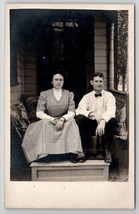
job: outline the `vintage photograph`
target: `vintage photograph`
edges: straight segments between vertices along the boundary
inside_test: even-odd
[[[25,183],[38,182],[36,183],[63,182],[75,183],[82,182],[100,183],[102,182],[116,184],[114,183],[129,184],[131,172],[131,178],[134,174],[129,165],[134,166],[134,130],[131,129],[134,127],[134,103],[131,96],[134,96],[134,66],[132,67],[134,59],[130,54],[130,48],[135,43],[130,40],[134,38],[134,31],[130,32],[130,28],[134,23],[133,14],[134,8],[133,4],[117,8],[112,5],[98,6],[94,5],[77,7],[73,5],[67,9],[64,5],[56,7],[55,5],[39,7],[31,5],[18,5],[7,4],[6,12],[9,16],[6,27],[8,36],[6,42],[7,57],[5,60],[9,70],[7,79],[9,104],[9,149],[8,170],[9,182],[16,185],[16,182]]]

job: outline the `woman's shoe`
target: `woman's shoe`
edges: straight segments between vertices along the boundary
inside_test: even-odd
[[[72,158],[71,157],[70,162],[75,163],[79,162],[78,161],[78,159],[76,158]]]
[[[48,156],[44,157],[43,157],[34,161],[35,162],[47,163],[51,162],[50,161],[48,157]]]
[[[82,163],[86,162],[86,158],[84,156],[80,158],[78,158],[78,162],[81,163]]]
[[[78,161],[77,155],[75,154],[70,154],[69,158],[70,162],[75,163],[79,162]]]

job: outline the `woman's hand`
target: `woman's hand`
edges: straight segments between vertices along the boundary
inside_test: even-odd
[[[61,130],[62,129],[64,125],[64,121],[58,120],[57,121],[57,122],[55,126],[58,130]]]
[[[100,121],[97,127],[96,131],[96,135],[101,136],[105,133],[105,125],[106,123],[104,119],[100,120]]]
[[[59,119],[56,119],[55,121],[55,125],[58,130],[61,130],[63,127],[65,122],[65,118],[63,117]]]

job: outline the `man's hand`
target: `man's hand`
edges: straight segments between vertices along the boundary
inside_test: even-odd
[[[100,121],[97,127],[96,131],[96,135],[101,136],[105,133],[105,120],[104,119],[100,120]]]

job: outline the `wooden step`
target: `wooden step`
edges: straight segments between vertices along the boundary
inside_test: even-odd
[[[68,161],[59,162],[43,163],[39,162],[35,162],[31,163],[32,181],[108,181],[109,175],[109,164],[105,163],[103,160],[87,160],[86,162],[82,163],[77,163],[75,164]]]

